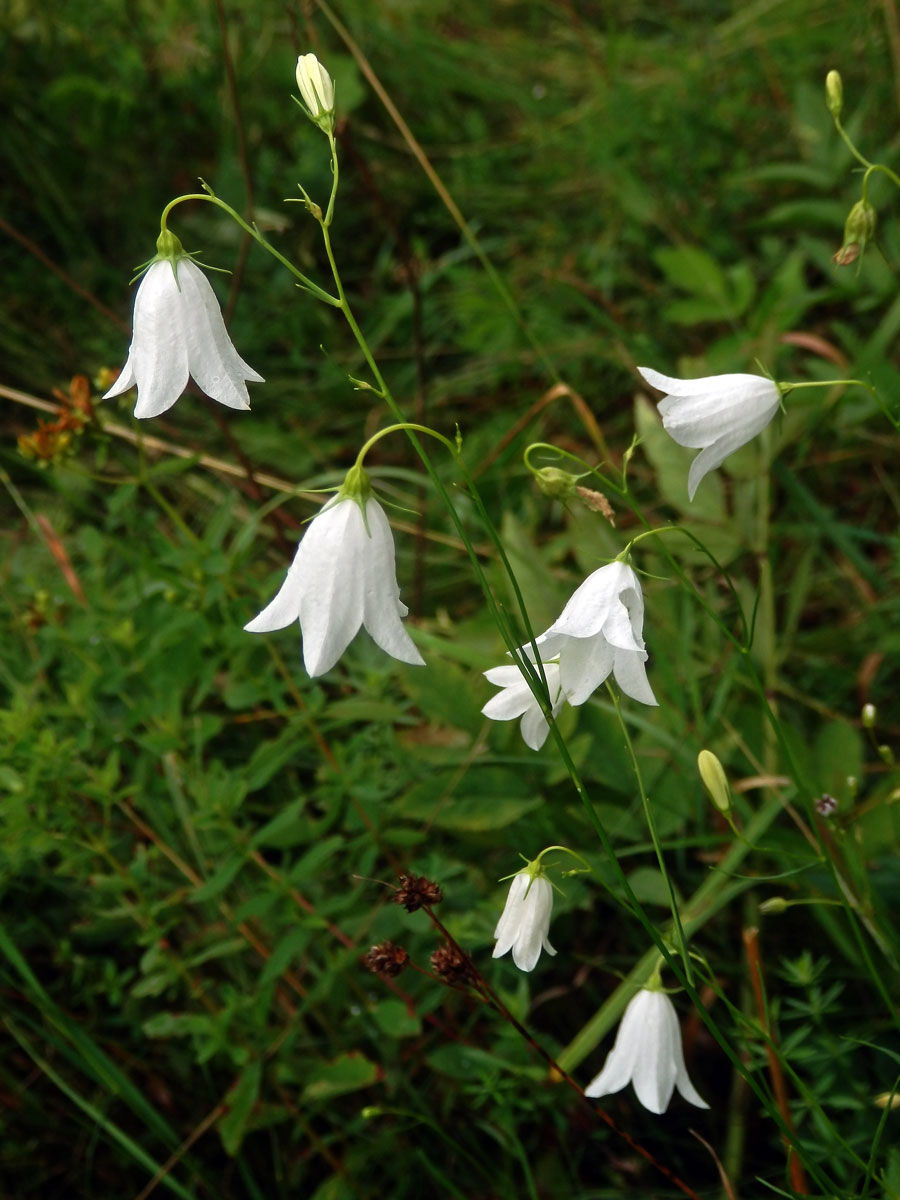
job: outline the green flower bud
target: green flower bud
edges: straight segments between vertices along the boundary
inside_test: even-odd
[[[843,98],[842,80],[838,71],[833,69],[828,72],[825,85],[826,93],[826,105],[833,117],[838,118],[842,110]]]
[[[832,257],[836,265],[849,265],[862,255],[867,244],[873,237],[877,221],[877,211],[866,201],[861,199],[853,206],[846,220],[842,248]]]
[[[704,749],[700,751],[697,762],[701,778],[716,808],[723,813],[727,814],[731,808],[731,801],[729,784],[723,767],[717,756],[710,751]]]
[[[780,914],[786,911],[789,906],[789,902],[784,897],[773,897],[763,902],[759,905],[759,911],[764,914]]]
[[[574,495],[580,477],[558,468],[545,467],[533,470],[534,479],[540,491],[546,496],[566,502]]]
[[[875,725],[877,717],[877,711],[875,705],[868,703],[863,706],[861,713],[861,723],[864,729],[872,729]]]

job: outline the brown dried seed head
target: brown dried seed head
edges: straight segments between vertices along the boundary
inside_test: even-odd
[[[409,913],[425,907],[429,907],[440,902],[443,898],[443,893],[439,885],[423,876],[401,875],[398,880],[398,885],[393,898],[394,902],[404,906]]]
[[[370,950],[363,958],[362,962],[365,967],[375,973],[392,978],[400,974],[407,965],[409,960],[408,952],[402,947],[396,945],[388,939],[382,943],[372,946]]]
[[[438,949],[434,951],[430,959],[432,968],[435,974],[450,984],[460,985],[478,982],[478,974],[470,959],[456,947],[448,943],[444,943]]]

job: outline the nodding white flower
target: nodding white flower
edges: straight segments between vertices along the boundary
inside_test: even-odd
[[[303,103],[311,120],[327,133],[334,129],[334,85],[331,77],[313,53],[299,56],[296,71],[296,79]]]
[[[511,949],[514,963],[521,971],[533,971],[543,947],[551,956],[557,954],[547,939],[553,904],[552,886],[539,862],[535,861],[529,864],[513,877],[504,909],[494,932],[496,943],[492,957],[499,958]]]
[[[691,465],[688,481],[688,493],[691,501],[705,475],[719,466],[728,456],[763,430],[773,418],[780,404],[780,391],[772,380],[749,374],[728,374],[688,380],[670,378],[650,368],[639,367],[638,371],[651,387],[668,393],[658,406],[664,428],[677,443],[686,447],[702,449]]]
[[[648,657],[642,636],[644,608],[640,582],[632,568],[616,560],[595,571],[576,589],[557,620],[535,641],[542,658],[558,659],[560,686],[565,699],[574,706],[582,704],[612,673],[618,685],[626,695],[647,705],[658,704],[646,676],[645,663]],[[534,650],[526,644],[521,650],[532,659]]]
[[[679,1022],[672,1000],[663,991],[643,989],[629,1002],[619,1026],[615,1042],[602,1070],[585,1089],[585,1096],[595,1098],[618,1092],[632,1081],[638,1099],[645,1108],[656,1114],[665,1113],[675,1089],[690,1103],[704,1109],[710,1107],[700,1096],[689,1079],[684,1060]]]
[[[190,375],[207,395],[229,407],[246,411],[250,406],[246,381],[265,382],[237,353],[227,333],[218,301],[206,275],[182,249],[180,241],[166,230],[157,241],[160,254],[145,273],[136,294],[133,317],[133,333],[127,361],[116,383],[105,393],[104,399],[117,396],[137,385],[137,398],[134,415],[139,418],[155,417],[168,410],[182,394]]]
[[[409,610],[399,599],[393,538],[384,510],[372,494],[364,470],[354,466],[339,491],[313,519],[303,537],[281,589],[267,607],[243,628],[253,633],[274,631],[298,620],[302,631],[304,664],[309,675],[315,678],[331,669],[363,625],[380,648],[398,660],[419,666],[425,663],[401,621]]]
[[[525,743],[533,750],[540,750],[549,732],[549,724],[520,666],[504,665],[483,672],[487,680],[501,688],[501,692],[491,698],[482,709],[483,715],[493,720],[510,720],[522,717],[520,728]],[[557,715],[566,698],[560,686],[560,669],[558,663],[542,662],[543,669],[551,700],[553,716]]]

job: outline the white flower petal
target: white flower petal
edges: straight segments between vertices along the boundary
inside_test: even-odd
[[[141,418],[157,416],[169,409],[184,391],[188,377],[188,357],[180,314],[180,297],[171,265],[167,260],[153,263],[146,273],[136,294],[133,320],[134,330],[129,356],[138,392],[134,415]]]
[[[303,561],[305,585],[301,600],[299,619],[302,628],[304,664],[311,678],[323,674],[334,666],[362,625],[364,604],[364,574],[361,568],[361,557],[365,551],[363,540],[366,536],[359,507],[354,500],[343,498],[328,505],[312,522],[301,544],[308,547]]]
[[[396,577],[394,542],[387,517],[377,499],[371,498],[366,502],[366,520],[370,542],[363,557],[365,570],[363,623],[370,635],[379,647],[396,659],[415,665],[424,665],[424,661],[400,618],[408,610],[399,602],[399,588]]]
[[[608,1055],[602,1070],[591,1082],[585,1090],[586,1096],[595,1098],[620,1091],[630,1082],[641,1048],[641,1039],[643,1020],[642,1012],[645,992],[641,991],[630,1001],[620,1022],[613,1048]]]
[[[117,380],[103,395],[103,399],[113,398],[125,392],[135,385],[131,351],[129,354]]]
[[[549,724],[543,712],[536,701],[532,696],[532,705],[525,711],[520,726],[520,731],[525,744],[533,750],[537,751],[541,749],[546,740],[549,733]]]
[[[614,656],[613,671],[615,680],[622,692],[641,703],[654,706],[658,704],[647,678],[645,664],[647,657],[646,652],[636,652],[617,649]]]
[[[531,706],[536,704],[533,694],[523,681],[518,684],[505,686],[503,690],[488,701],[481,710],[482,714],[492,720],[511,720],[522,716]]]
[[[545,743],[549,730],[549,724],[521,669],[516,666],[503,666],[490,669],[484,673],[489,682],[501,687],[502,691],[490,699],[480,711],[491,720],[510,720],[522,716],[520,731],[525,742],[531,749],[538,750]],[[559,665],[555,663],[543,663],[543,669],[555,717],[566,698],[560,687]]]
[[[703,449],[692,462],[688,478],[688,490],[689,500],[692,500],[702,479],[711,471],[717,468],[732,453],[746,443],[748,439],[742,430],[738,430],[729,434],[725,434],[715,442]]]
[[[636,1095],[644,1107],[657,1114],[662,1114],[668,1108],[675,1085],[676,1072],[673,1049],[674,1038],[680,1040],[680,1030],[671,1000],[663,992],[649,992],[642,1011],[643,1021],[641,1048],[634,1065],[632,1080]]]
[[[688,380],[678,379],[666,376],[652,368],[638,367],[638,371],[648,384],[658,390],[677,397],[691,396],[768,382],[763,377],[745,373],[734,373],[717,375]]]
[[[633,573],[624,563],[613,562],[593,572],[576,590],[565,606],[560,616],[546,633],[551,634],[563,634],[576,637],[589,637],[599,633],[608,617],[611,608],[623,588],[630,586]]]
[[[560,653],[560,677],[562,689],[569,703],[574,706],[582,705],[593,692],[605,682],[613,668],[614,660],[614,650],[599,633],[594,638],[570,638]]]
[[[245,631],[256,633],[278,630],[299,619],[303,587],[302,576],[302,564],[298,569],[299,550],[279,591],[271,602],[252,620],[243,627]]]
[[[191,259],[183,258],[178,263],[178,280],[181,290],[185,340],[188,351],[190,373],[203,392],[224,405],[241,410],[249,409],[250,405],[245,379],[265,382],[237,353],[228,335],[215,293],[205,274]]]
[[[642,638],[635,636],[634,623],[631,613],[621,599],[617,598],[610,608],[607,618],[602,627],[602,635],[609,644],[620,649],[635,651],[642,651],[644,647]]]

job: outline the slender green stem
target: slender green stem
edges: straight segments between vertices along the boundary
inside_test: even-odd
[[[639,791],[650,836],[668,895],[674,931],[688,981],[693,984],[693,974],[685,936],[679,912],[679,907],[672,882],[667,870],[653,810],[643,780],[641,769],[627,725],[622,714],[618,695],[614,687],[607,680],[607,690],[611,698],[630,759]]]
[[[336,197],[339,183],[339,163],[333,129],[328,132],[329,145],[331,153],[332,173],[333,178],[331,192],[325,216],[322,220],[325,227],[330,226],[332,222]]]
[[[421,424],[403,421],[386,427],[379,430],[369,438],[360,450],[355,463],[356,467],[362,467],[364,459],[370,448],[385,436],[394,432],[412,430],[432,437],[439,441],[456,457],[457,449],[453,442],[437,431]]]
[[[858,386],[868,391],[875,400],[884,415],[896,429],[900,432],[900,420],[892,414],[877,389],[864,381],[856,379],[841,379],[836,380],[789,382],[791,381],[779,382],[778,386],[784,399],[793,391],[805,388],[812,388],[846,386]]]
[[[168,203],[161,214],[161,229],[166,230],[168,216],[175,206],[186,201],[199,200],[214,204],[229,214],[236,223],[246,232],[264,249],[274,257],[300,281],[303,287],[321,301],[333,307],[340,307],[340,301],[326,292],[301,272],[265,238],[256,225],[249,225],[238,212],[223,200],[211,193],[204,192],[179,196]]]
[[[834,121],[837,131],[855,159],[864,167],[869,168],[873,165],[859,152],[852,140],[845,130],[839,116],[834,116]]]

